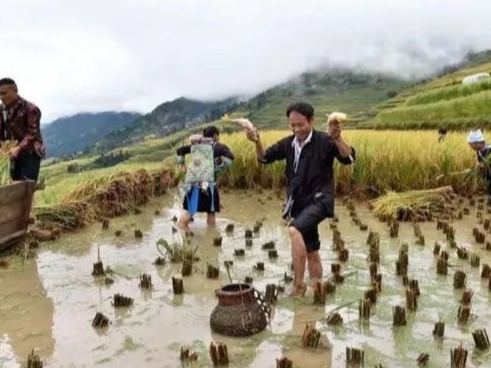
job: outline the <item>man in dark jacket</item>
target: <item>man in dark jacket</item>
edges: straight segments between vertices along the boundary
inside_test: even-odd
[[[0,142],[8,140],[13,140],[18,143],[17,147],[10,153],[11,163],[11,177],[13,181],[24,180],[29,180],[38,181],[41,160],[45,154],[43,142],[40,129],[40,124],[41,112],[38,107],[19,96],[17,86],[14,80],[8,78],[4,78],[0,80],[0,99],[3,103],[0,107]]]
[[[319,253],[320,245],[318,230],[318,224],[326,218],[334,217],[334,198],[335,190],[334,186],[333,169],[334,158],[344,165],[349,165],[355,161],[355,151],[342,139],[340,123],[334,119],[330,119],[328,128],[329,134],[314,130],[314,110],[312,106],[302,101],[289,106],[286,113],[293,134],[279,141],[265,150],[262,144],[257,130],[247,132],[248,139],[254,142],[259,162],[267,164],[280,160],[286,160],[285,174],[287,181],[287,202],[283,212],[283,217],[289,220],[289,228],[292,250],[292,261],[294,269],[294,289],[291,294],[295,296],[304,295],[307,288],[304,282],[305,265],[307,261],[310,279],[315,282],[322,278],[323,271]]]

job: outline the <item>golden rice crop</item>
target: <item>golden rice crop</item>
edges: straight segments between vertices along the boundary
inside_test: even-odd
[[[48,206],[35,207],[36,218],[41,225],[47,227],[58,227],[64,230],[73,231],[97,219],[119,216],[146,203],[153,194],[162,194],[173,182],[172,174],[164,170],[157,171],[151,174],[143,169],[132,173],[123,172],[84,183],[80,185],[61,199],[60,203]]]
[[[93,207],[89,203],[78,201],[74,201],[56,205],[36,207],[34,212],[39,225],[44,228],[59,228],[65,231],[74,231],[84,227],[96,219],[96,214]]]
[[[0,148],[0,186],[9,184],[11,180],[9,171],[10,165],[10,159],[9,155],[12,150],[16,147],[17,143],[16,141],[2,141]]]
[[[465,170],[476,166],[476,157],[474,152],[467,146],[465,133],[449,133],[444,141],[439,144],[437,131],[358,131],[352,130],[343,132],[346,141],[355,148],[357,159],[354,165],[346,166],[335,164],[335,181],[338,194],[355,194],[375,196],[391,191],[400,191],[430,189],[450,185],[458,192],[470,191],[474,192],[480,188],[475,180],[464,182],[463,177],[456,175],[441,175]],[[254,144],[246,140],[245,133],[236,133],[229,135],[221,135],[221,141],[231,149],[235,157],[234,164],[225,172],[220,185],[236,188],[250,187],[276,188],[284,183],[284,162],[276,163],[272,165],[262,165],[257,162]],[[262,142],[267,146],[288,135],[288,131],[266,131],[261,133]]]

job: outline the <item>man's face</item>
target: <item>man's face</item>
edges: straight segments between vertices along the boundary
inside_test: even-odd
[[[484,142],[478,142],[474,143],[469,143],[469,146],[475,151],[481,151],[484,147],[485,146]]]
[[[1,85],[0,88],[0,99],[4,105],[8,106],[14,103],[17,99],[18,98],[17,89],[15,85],[9,84],[11,85]]]
[[[309,121],[305,116],[297,112],[292,111],[288,118],[291,130],[298,140],[302,141],[306,140],[308,136],[312,129],[313,122],[313,118]]]

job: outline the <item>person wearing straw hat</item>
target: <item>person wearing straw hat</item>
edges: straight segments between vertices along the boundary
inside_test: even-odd
[[[303,296],[307,289],[304,279],[306,264],[309,272],[310,280],[314,282],[322,279],[323,271],[319,252],[320,242],[318,231],[318,225],[326,218],[332,218],[334,214],[334,190],[333,169],[334,159],[345,165],[351,165],[355,160],[355,150],[345,142],[341,135],[341,122],[346,116],[340,113],[329,114],[328,120],[328,133],[314,130],[314,109],[310,104],[303,102],[296,102],[287,107],[286,114],[290,128],[293,134],[277,142],[265,150],[257,129],[247,129],[247,138],[255,144],[258,161],[263,164],[270,164],[276,161],[286,160],[285,174],[287,181],[287,200],[283,212],[283,218],[287,220],[292,250],[292,260],[294,271],[294,285],[290,296]]]
[[[485,178],[488,184],[487,192],[490,197],[491,195],[491,170],[490,166],[491,164],[489,156],[491,152],[491,146],[486,143],[484,135],[481,129],[472,130],[468,133],[467,142],[471,148],[476,152],[477,160],[479,164],[485,171]]]

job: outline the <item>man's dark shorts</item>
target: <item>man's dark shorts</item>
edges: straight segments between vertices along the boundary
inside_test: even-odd
[[[292,211],[292,217],[295,218],[291,221],[290,226],[294,227],[302,234],[306,247],[307,253],[318,251],[320,248],[320,242],[318,230],[318,226],[327,216],[325,208],[323,204],[319,202],[315,202],[302,209],[298,210]]]

